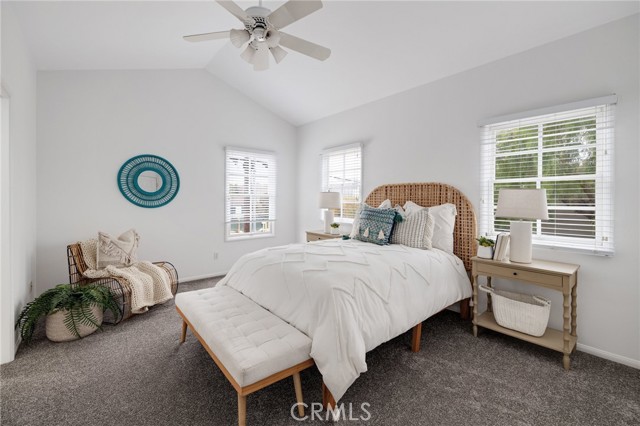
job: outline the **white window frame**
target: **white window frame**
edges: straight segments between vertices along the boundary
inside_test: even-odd
[[[579,180],[586,177],[590,179],[595,178],[595,237],[589,239],[565,236],[542,235],[542,221],[538,220],[532,239],[535,246],[610,256],[614,254],[613,223],[614,206],[613,201],[613,164],[615,105],[618,98],[614,95],[604,97],[548,108],[489,119],[479,123],[482,128],[481,169],[482,196],[480,214],[480,231],[483,236],[495,237],[497,233],[494,227],[495,197],[494,191],[496,159],[496,137],[498,132],[505,129],[538,124],[538,171],[536,177],[512,179],[518,182],[535,182],[537,188],[541,188],[541,182],[552,178],[542,176],[542,127],[544,123],[558,121],[553,115],[559,113],[575,113],[575,117],[588,108],[595,110],[596,124],[596,175],[582,175],[553,177],[553,180]],[[506,183],[510,179],[500,180]]]
[[[320,155],[320,169],[321,191],[336,191],[336,186],[329,187],[328,180],[328,176],[325,176],[325,159],[329,156],[343,155],[354,150],[359,150],[360,160],[360,165],[358,177],[359,181],[358,193],[357,196],[360,201],[356,204],[360,204],[364,201],[362,198],[362,187],[363,165],[363,147],[361,143],[350,144],[337,146],[323,150]],[[344,217],[344,196],[339,212],[336,211],[334,215],[334,221],[337,223],[342,223],[349,224],[353,223],[354,218]],[[352,205],[356,203],[348,203]]]
[[[234,147],[225,147],[225,241],[236,241],[259,238],[271,237],[275,237],[276,207],[277,169],[277,157],[274,152]],[[253,200],[254,190],[250,187],[255,184],[255,174],[249,174],[249,188],[248,193],[250,194],[249,207],[249,220],[234,221],[231,216],[230,195],[230,168],[229,166],[230,156],[244,155],[253,160],[266,161],[273,162],[274,169],[274,173],[272,185],[269,189],[269,220],[256,220],[255,201]],[[231,232],[233,223],[249,223],[251,228],[249,232],[239,234]],[[256,224],[268,222],[269,232],[256,231]]]

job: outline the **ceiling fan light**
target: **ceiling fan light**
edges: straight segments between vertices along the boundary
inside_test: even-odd
[[[257,49],[253,58],[254,71],[261,71],[265,70],[269,68],[269,49],[265,43],[263,42],[258,44]]]
[[[251,42],[241,54],[240,57],[247,62],[251,64],[253,64],[253,59],[255,55],[256,51],[256,50],[253,46]]]
[[[287,51],[278,46],[276,46],[270,48],[271,53],[275,59],[276,63],[279,63],[285,58],[288,53]]]
[[[269,48],[272,48],[278,46],[280,42],[280,38],[281,38],[280,34],[277,30],[271,29],[273,30],[269,30],[265,36]]]
[[[249,41],[250,37],[249,32],[245,30],[231,29],[229,36],[231,42],[235,47],[240,48],[245,43]]]

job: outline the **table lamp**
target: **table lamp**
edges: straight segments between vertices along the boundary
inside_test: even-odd
[[[532,224],[531,220],[546,220],[549,218],[546,198],[546,189],[501,189],[499,193],[498,203],[495,216],[512,219],[521,219],[510,221],[510,261],[521,263],[531,263],[532,257]]]
[[[331,229],[330,226],[334,219],[334,214],[332,209],[341,208],[341,198],[339,192],[331,192],[320,192],[318,199],[318,206],[322,209],[326,209],[324,212],[324,233],[330,233]]]

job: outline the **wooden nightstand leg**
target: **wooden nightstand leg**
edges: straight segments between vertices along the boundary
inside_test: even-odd
[[[488,292],[487,294],[487,312],[492,312],[492,299],[490,294]],[[487,287],[492,288],[492,278],[493,277],[489,276],[487,278]]]
[[[477,329],[478,306],[478,286],[477,282],[478,276],[473,274],[472,278],[473,292],[473,333],[474,337],[477,337],[478,327]]]
[[[563,365],[566,371],[570,369],[570,354],[571,350],[570,345],[570,318],[571,320],[570,312],[570,295],[568,286],[570,285],[566,281],[563,286],[563,355]]]
[[[577,280],[572,288],[571,295],[571,335],[577,337],[577,285]]]

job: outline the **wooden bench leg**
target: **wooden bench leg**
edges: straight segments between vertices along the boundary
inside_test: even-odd
[[[470,320],[470,298],[467,298],[460,301],[460,316],[462,320]]]
[[[420,323],[413,327],[412,332],[412,339],[411,348],[412,352],[416,353],[420,351],[421,331],[422,327],[422,323]]]
[[[297,372],[292,375],[293,378],[296,397],[298,413],[300,418],[304,417],[304,405],[301,383],[300,373]]]
[[[325,385],[323,381],[322,386],[322,399],[323,407],[326,409],[332,409],[336,407],[336,402],[333,396],[329,390]]]
[[[246,426],[246,396],[242,395],[238,392],[238,425],[241,426]]]
[[[184,343],[186,339],[186,334],[188,325],[186,321],[183,320],[181,334],[180,343]]]

